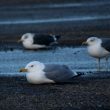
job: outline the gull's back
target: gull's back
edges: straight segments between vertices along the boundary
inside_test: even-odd
[[[71,78],[74,76],[75,76],[77,75],[73,73],[72,70],[70,70],[68,66],[64,65],[59,65],[55,64],[49,65],[50,64],[46,65],[45,69],[44,70],[45,74],[46,72],[46,77],[50,79],[55,81],[56,82],[62,82]]]
[[[101,45],[102,45],[102,47],[106,49],[106,50],[110,52],[110,39],[104,39]]]
[[[54,43],[54,38],[50,35],[35,35],[34,38],[34,43],[32,44],[37,44],[49,46],[53,41]]]

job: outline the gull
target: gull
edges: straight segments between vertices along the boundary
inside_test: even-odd
[[[50,35],[44,34],[40,34],[40,35],[33,33],[26,33],[24,34],[23,34],[21,38],[18,42],[22,42],[22,43],[24,47],[24,48],[29,49],[39,49],[46,48],[50,47],[55,46],[59,43],[57,42],[60,37],[59,35],[55,35],[51,34]]]
[[[49,83],[64,82],[65,82],[72,78],[81,75],[77,73],[72,71],[69,67],[65,65],[53,64],[45,64],[38,61],[33,61],[29,63],[28,63],[25,68],[21,68],[20,71],[21,72],[27,72],[26,75],[27,81],[32,84],[38,84]]]
[[[97,59],[98,59],[98,71],[100,71],[100,60],[103,58],[105,58],[106,62],[106,69],[108,72],[108,61],[110,54],[110,40],[103,40],[97,37],[91,37],[87,39],[85,43],[84,41],[83,44],[87,44],[88,45],[87,48],[89,55]]]

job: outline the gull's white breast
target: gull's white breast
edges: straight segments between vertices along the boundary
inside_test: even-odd
[[[99,58],[108,57],[110,53],[102,47],[100,46],[102,45],[97,44],[95,45],[88,46],[88,53],[92,56],[96,58]]]
[[[31,40],[25,40],[27,41],[23,41],[23,45],[26,49],[27,48],[31,49],[32,47],[32,45],[33,41]]]
[[[54,81],[50,79],[46,78],[45,73],[42,71],[38,71],[33,73],[28,73],[27,72],[26,77],[29,83],[36,84],[49,83],[54,83]]]

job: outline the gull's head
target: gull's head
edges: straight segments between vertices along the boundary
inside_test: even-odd
[[[100,44],[102,43],[102,40],[99,38],[95,37],[91,37],[87,39],[85,43],[84,41],[83,44],[87,44],[88,46]]]
[[[33,38],[34,34],[30,33],[25,33],[27,34],[23,34],[20,40],[22,42],[28,42],[28,41],[32,42],[33,40]]]
[[[26,72],[33,73],[42,71],[45,67],[46,66],[42,63],[38,61],[33,61],[29,63],[28,63],[25,68],[21,68],[20,71],[21,72]]]
[[[18,42],[22,42],[23,46],[28,49],[32,48],[32,45],[34,41],[33,38],[35,34],[31,33],[25,33],[27,34],[23,34],[21,38]]]

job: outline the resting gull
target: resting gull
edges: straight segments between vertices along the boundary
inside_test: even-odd
[[[20,69],[20,72],[27,72],[26,77],[28,82],[34,84],[38,84],[49,83],[64,82],[74,77],[79,76],[79,74],[76,74],[78,73],[71,71],[73,70],[70,70],[68,66],[64,65],[52,64],[45,64],[38,61],[34,61],[30,62],[29,64],[27,64],[25,68]]]
[[[21,38],[18,42],[22,42],[23,46],[27,49],[36,49],[47,48],[53,46],[55,46],[59,43],[57,42],[60,37],[59,35],[55,35],[51,34],[50,35],[44,34],[40,35],[42,34],[38,35],[40,34],[30,33],[26,33],[24,34],[23,34]]]
[[[110,55],[110,40],[103,40],[97,37],[91,37],[89,38],[88,38],[86,42],[82,43],[85,44],[89,45],[88,46],[87,48],[88,52],[90,55],[91,56],[98,59],[98,71],[100,71],[100,59],[105,58],[106,60],[106,67],[107,65],[106,70],[108,70],[108,59]]]

